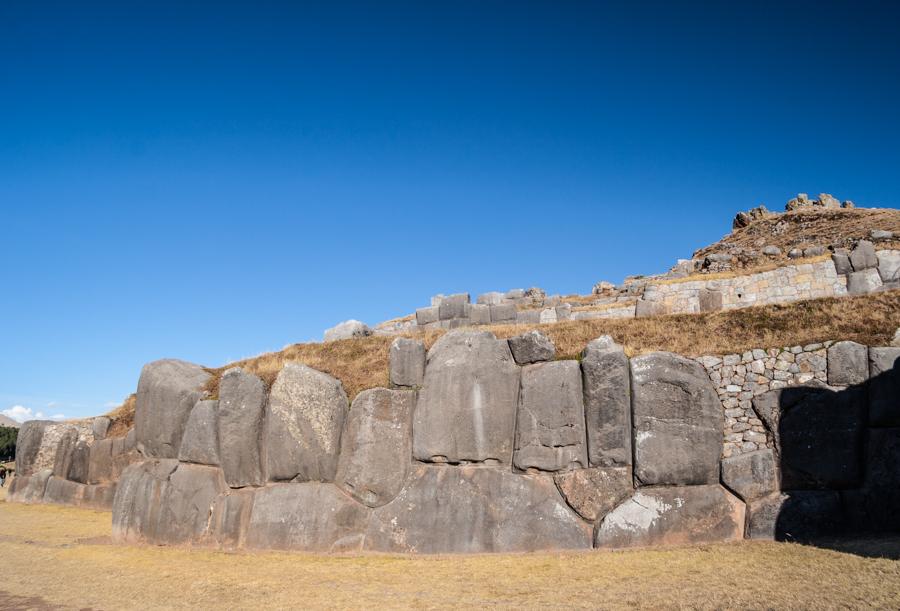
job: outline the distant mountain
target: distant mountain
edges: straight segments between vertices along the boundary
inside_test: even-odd
[[[18,428],[19,428],[21,424],[4,415],[0,414],[0,426]]]

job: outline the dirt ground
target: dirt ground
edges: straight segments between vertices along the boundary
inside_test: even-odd
[[[655,550],[462,556],[314,555],[295,553],[231,553],[194,549],[115,545],[109,541],[110,514],[57,506],[27,506],[4,502],[0,491],[0,609],[369,608],[463,608],[484,607],[525,608],[900,608],[900,561],[785,543],[753,542]]]

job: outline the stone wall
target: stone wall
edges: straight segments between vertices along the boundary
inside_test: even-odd
[[[51,423],[27,423],[21,430],[17,458],[21,466],[10,500],[103,506],[113,490],[113,536],[118,541],[242,548],[439,553],[604,548],[725,541],[747,537],[812,537],[853,528],[900,529],[900,383],[897,366],[900,348],[869,348],[848,342],[693,359],[663,352],[629,358],[608,336],[589,342],[579,360],[556,360],[553,342],[535,330],[503,341],[486,332],[456,330],[446,334],[426,352],[421,342],[400,337],[391,348],[391,388],[368,389],[349,401],[338,380],[303,365],[288,362],[269,389],[254,375],[235,367],[224,374],[215,399],[203,394],[207,374],[201,367],[178,361],[159,361],[145,366],[138,385],[136,427],[125,440],[94,439],[88,448],[72,431],[59,436]],[[36,460],[44,439],[57,440],[53,470]]]

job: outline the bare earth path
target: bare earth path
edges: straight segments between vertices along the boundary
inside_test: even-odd
[[[0,493],[0,609],[295,608],[470,608],[474,607],[681,608],[900,608],[900,562],[790,544],[757,542],[659,550],[445,557],[359,556],[319,556],[291,553],[230,553],[200,550],[113,545],[109,540],[110,514],[53,506],[26,506],[3,502],[5,491]]]

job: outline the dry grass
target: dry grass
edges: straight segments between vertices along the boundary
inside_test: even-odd
[[[557,348],[557,358],[577,358],[589,341],[602,335],[610,335],[632,355],[660,350],[694,356],[743,352],[752,348],[803,345],[833,339],[849,339],[868,345],[887,345],[900,325],[900,290],[862,296],[812,300],[780,305],[761,306],[724,312],[643,318],[582,320],[540,325],[501,325],[481,326],[474,329],[491,331],[501,338],[508,338],[536,327],[552,339]],[[388,385],[389,347],[393,337],[373,336],[368,338],[309,344],[296,344],[283,350],[209,370],[214,375],[207,387],[212,396],[217,396],[219,377],[229,367],[239,366],[258,375],[268,384],[272,383],[286,361],[300,362],[340,379],[351,401],[361,390]],[[124,434],[133,419],[133,394],[123,405],[112,412],[116,434]],[[430,348],[446,331],[430,330],[416,335]]]
[[[133,427],[134,419],[134,411],[136,398],[136,394],[132,393],[125,400],[121,405],[110,412],[107,415],[111,420],[107,435],[111,437],[122,437],[126,435],[129,428]]]
[[[0,609],[27,598],[31,606],[56,605],[65,608],[128,609],[261,608],[473,608],[700,608],[900,608],[900,562],[784,543],[756,542],[620,552],[581,552],[467,556],[321,555],[276,552],[234,553],[174,548],[109,544],[110,514],[71,508],[0,503],[0,557],[7,558],[0,587]]]
[[[770,262],[749,267],[745,267],[730,271],[709,273],[696,273],[680,278],[673,278],[658,280],[654,280],[648,284],[655,285],[666,285],[677,284],[699,280],[705,281],[731,279],[738,277],[761,273],[785,267],[788,265],[792,266],[817,263],[831,259],[831,253],[823,255],[788,260],[787,264],[784,260]]]
[[[813,246],[831,246],[843,248],[851,247],[860,239],[868,239],[870,231],[876,229],[891,231],[900,236],[900,209],[874,209],[858,208],[854,209],[816,210],[800,210],[772,216],[752,222],[749,226],[736,230],[718,242],[695,252],[694,257],[700,258],[713,253],[726,253],[735,248],[746,248],[758,250],[767,245],[775,245],[783,251],[782,261],[786,261],[786,255],[793,248],[805,248]],[[897,247],[898,243],[878,242],[877,248]]]

